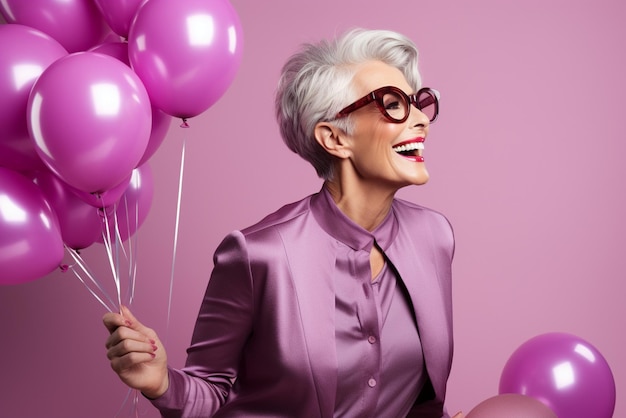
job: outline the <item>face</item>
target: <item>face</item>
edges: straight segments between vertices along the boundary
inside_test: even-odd
[[[424,162],[423,150],[430,123],[428,117],[412,105],[407,121],[400,123],[392,123],[382,115],[375,103],[371,103],[351,113],[354,129],[351,135],[344,136],[344,141],[354,173],[358,180],[373,185],[392,188],[394,191],[402,187],[413,184],[420,185],[428,181],[429,175]],[[396,86],[408,94],[414,93],[400,70],[378,61],[373,61],[360,65],[352,82],[356,97],[361,97],[378,88],[385,86]]]

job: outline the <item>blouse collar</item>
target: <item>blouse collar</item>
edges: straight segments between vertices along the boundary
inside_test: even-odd
[[[321,191],[313,196],[311,200],[311,210],[317,221],[324,230],[330,235],[355,250],[365,250],[369,252],[375,240],[378,246],[385,250],[390,246],[397,234],[398,230],[398,222],[393,205],[385,218],[377,228],[373,232],[368,231],[357,224],[349,218],[338,208],[326,187],[322,187]]]

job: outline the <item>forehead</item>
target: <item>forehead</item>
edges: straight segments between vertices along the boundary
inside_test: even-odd
[[[397,86],[408,94],[412,93],[412,89],[402,72],[398,69],[380,61],[368,61],[358,66],[352,81],[352,84],[358,96],[363,96],[378,88],[386,86]]]

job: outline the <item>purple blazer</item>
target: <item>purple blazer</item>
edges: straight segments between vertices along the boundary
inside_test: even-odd
[[[344,216],[335,205],[327,191],[323,189],[319,193],[282,208],[252,227],[229,234],[215,251],[213,270],[196,324],[185,368],[181,370],[170,368],[170,388],[163,396],[153,401],[164,416],[215,417],[308,417],[333,418],[337,382],[337,359],[335,347],[335,299],[333,276],[337,241],[346,242],[356,224],[337,223],[337,216]],[[451,263],[454,251],[453,232],[446,218],[439,213],[408,202],[396,199],[391,208],[398,221],[393,239],[381,246],[388,259],[404,282],[413,306],[425,360],[425,367],[432,385],[430,399],[417,401],[409,416],[429,418],[449,417],[443,406],[452,357]],[[371,246],[371,237],[354,245]]]

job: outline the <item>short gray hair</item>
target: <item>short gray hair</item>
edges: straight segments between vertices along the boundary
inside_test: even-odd
[[[356,65],[369,61],[381,61],[400,70],[415,92],[421,87],[421,79],[418,69],[418,51],[414,43],[405,36],[393,31],[377,30],[353,29],[335,40],[303,45],[301,49],[289,58],[284,66],[279,81],[275,101],[276,116],[283,140],[290,149],[312,164],[320,178],[327,180],[333,177],[334,157],[323,149],[316,141],[314,135],[315,125],[322,121],[332,121],[340,110],[358,98],[354,96],[351,83],[357,69]],[[336,120],[335,124],[349,134],[353,128],[349,117]]]

